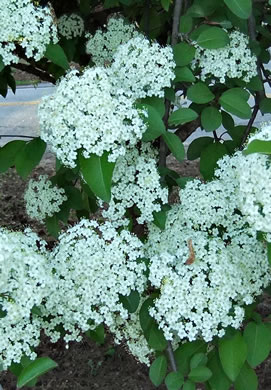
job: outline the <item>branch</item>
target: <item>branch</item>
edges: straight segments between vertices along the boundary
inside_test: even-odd
[[[170,363],[172,370],[172,371],[177,372],[177,365],[175,359],[173,350],[171,342],[169,340],[168,344],[167,351]]]
[[[53,84],[56,84],[56,80],[54,78],[44,71],[38,69],[31,65],[27,65],[22,63],[18,63],[16,64],[12,64],[12,67],[36,76],[40,78],[41,80],[49,82]]]
[[[257,102],[254,107],[252,115],[249,121],[246,129],[242,138],[241,144],[239,148],[239,150],[242,150],[245,143],[249,135],[254,122],[256,117],[259,110],[259,105]]]
[[[193,121],[179,127],[175,133],[181,140],[183,143],[200,125],[200,118],[198,118],[194,120]]]

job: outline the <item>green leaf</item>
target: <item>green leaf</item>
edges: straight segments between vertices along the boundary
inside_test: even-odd
[[[204,108],[201,114],[201,123],[203,128],[207,131],[213,131],[220,127],[222,123],[222,116],[220,112],[217,108],[213,107],[207,107],[205,108]]]
[[[115,163],[109,162],[108,159],[108,154],[106,151],[101,157],[93,154],[89,158],[85,158],[82,154],[79,157],[81,171],[84,178],[88,185],[95,195],[106,202],[109,202],[111,197],[111,187],[112,179]]]
[[[247,345],[248,353],[247,360],[251,367],[255,367],[264,361],[268,356],[271,350],[271,342],[270,333],[267,327],[263,323],[257,324],[254,322],[250,322],[245,328],[243,337]]]
[[[193,102],[199,104],[203,104],[207,103],[211,101],[215,98],[215,96],[210,90],[207,86],[207,85],[202,82],[199,82],[189,87],[187,91],[187,98]]]
[[[147,298],[143,303],[140,310],[139,315],[140,324],[144,334],[145,338],[148,340],[150,334],[150,330],[155,322],[153,318],[154,317],[151,317],[149,313],[149,309],[152,305],[153,307],[153,299],[151,298]]]
[[[196,386],[195,383],[194,383],[190,381],[186,381],[183,387],[183,390],[196,390]]]
[[[103,324],[100,324],[98,327],[93,330],[88,330],[86,333],[86,334],[90,339],[94,341],[98,344],[100,345],[104,344],[105,338],[105,332]]]
[[[190,361],[193,355],[194,355],[201,352],[205,352],[207,347],[207,345],[204,341],[196,340],[198,341],[188,342],[186,343],[181,345],[174,353],[175,358],[178,370],[179,371],[184,375],[187,375],[189,371],[190,367]]]
[[[228,90],[222,94],[219,100],[219,102],[224,109],[224,110],[229,112],[241,118],[246,119],[250,118],[251,116],[251,109],[249,105],[242,95],[241,96],[240,89],[238,88],[234,88]]]
[[[11,166],[15,165],[15,160],[19,152],[24,146],[26,143],[25,141],[17,140],[9,142],[7,144],[0,148],[0,173],[6,172]]]
[[[154,349],[156,351],[163,351],[165,350],[167,346],[167,342],[165,338],[162,330],[158,328],[158,325],[154,322],[150,330],[149,336],[147,340],[150,347]]]
[[[227,130],[233,129],[235,124],[233,119],[231,115],[224,111],[221,111],[222,117],[222,123],[223,127]]]
[[[258,153],[271,154],[271,141],[258,140],[256,139],[249,143],[247,147],[244,151],[243,153],[246,155],[254,153]]]
[[[207,364],[212,373],[212,377],[210,378],[208,382],[210,385],[212,389],[221,390],[229,390],[231,386],[231,382],[224,372],[220,362],[219,356],[217,350],[215,350],[212,355],[209,359],[208,364]]]
[[[174,82],[194,82],[196,79],[194,75],[190,69],[188,67],[184,66],[185,67],[176,67],[175,70],[175,77],[176,75]]]
[[[262,114],[271,113],[271,98],[263,98],[260,102],[260,109]]]
[[[91,10],[92,0],[80,0],[80,11],[83,16],[88,16],[91,12]]]
[[[0,56],[0,72],[5,68],[5,64],[4,64],[2,56]]]
[[[133,290],[128,296],[120,295],[120,301],[123,305],[125,309],[127,309],[129,313],[135,313],[139,305],[140,300],[140,296],[138,292],[139,291]]]
[[[191,381],[196,382],[204,382],[211,378],[212,374],[211,370],[207,367],[203,366],[199,366],[197,367],[192,369],[189,374],[188,377]]]
[[[153,223],[162,230],[166,229],[165,228],[167,216],[167,212],[164,210],[160,210],[162,211],[155,211],[153,212],[153,216],[154,218]]]
[[[183,375],[179,372],[171,372],[166,376],[165,383],[167,387],[168,390],[180,390],[182,386],[184,383],[184,379]]]
[[[196,18],[198,18],[205,17],[210,15],[219,7],[219,3],[221,3],[216,0],[203,0],[205,1],[199,0],[194,0],[192,6],[188,9],[188,14]]]
[[[234,389],[237,390],[257,390],[258,388],[258,379],[256,374],[254,370],[246,363],[245,363],[242,368],[239,375],[236,380],[234,384]]]
[[[252,1],[250,0],[224,0],[224,2],[231,11],[237,16],[241,19],[248,19],[251,13],[252,9]]]
[[[200,159],[200,171],[205,180],[210,180],[213,178],[214,172],[217,167],[217,161],[221,158],[226,154],[228,153],[227,149],[225,145],[218,142],[216,142],[209,145],[201,152]]]
[[[194,160],[200,158],[201,154],[201,153],[205,148],[211,144],[213,144],[214,140],[213,137],[200,137],[192,141],[188,148],[187,153],[187,158],[190,160]]]
[[[30,382],[47,372],[54,368],[58,366],[56,362],[55,362],[51,359],[47,357],[40,357],[42,358],[38,358],[26,367],[23,369],[18,378],[17,385],[18,389],[26,385]]]
[[[159,137],[166,131],[165,126],[158,111],[154,108],[151,106],[144,104],[138,104],[137,106],[138,108],[147,110],[148,117],[146,119],[144,116],[144,120],[147,125],[147,129],[145,133],[143,135],[142,140],[145,142],[153,141],[155,139]]]
[[[17,156],[15,160],[15,164],[17,173],[24,179],[28,176],[31,172],[39,163],[46,149],[46,143],[40,138],[35,138],[29,142],[25,143],[24,147],[19,149]]]
[[[84,208],[84,204],[83,202],[82,195],[79,189],[71,186],[67,186],[69,187],[65,187],[65,192],[68,198],[68,203],[69,207],[75,210],[80,210]]]
[[[174,133],[166,132],[167,133],[163,134],[163,138],[170,150],[176,159],[181,162],[184,160],[185,156],[185,151],[184,146],[182,142],[179,137],[175,134]]]
[[[247,357],[247,346],[245,341],[240,332],[241,331],[236,331],[232,337],[228,338],[224,337],[225,338],[219,340],[219,354],[221,363],[224,371],[230,380],[234,382],[237,378],[244,364]]]
[[[141,100],[140,102],[143,106],[146,105],[153,107],[159,114],[162,119],[165,113],[165,103],[163,98],[155,97],[157,96],[153,96],[151,97],[147,97]]]
[[[189,45],[188,43],[182,42],[177,44],[173,47],[173,49],[174,59],[177,66],[185,66],[191,63],[191,62],[194,58],[196,50],[194,46]]]
[[[66,55],[64,51],[60,45],[51,43],[51,44],[48,45],[45,53],[45,57],[51,61],[56,65],[66,70],[68,70],[70,66]]]
[[[202,32],[201,33],[197,39],[197,41],[198,45],[204,48],[209,49],[216,49],[224,47],[228,44],[229,44],[230,40],[228,34],[222,28],[218,27],[207,27],[209,28]]]
[[[52,215],[54,216],[48,217],[45,219],[46,227],[50,235],[51,235],[56,238],[58,238],[59,232],[60,232],[60,228],[57,216],[56,215]]]
[[[164,10],[168,12],[171,2],[171,0],[161,0],[161,4],[164,9]]]
[[[163,355],[162,355],[155,359],[155,360],[151,365],[150,367],[149,374],[150,379],[155,386],[158,387],[163,381],[166,375],[167,369],[167,360],[165,356]]]
[[[199,366],[205,366],[208,360],[206,354],[202,353],[196,353],[191,359],[190,364],[190,368],[191,370],[198,367]]]
[[[193,18],[191,16],[187,15],[182,15],[180,19],[179,28],[179,32],[185,34],[189,33],[192,30],[193,26]]]
[[[181,108],[171,113],[168,122],[170,126],[179,125],[181,125],[190,122],[194,120],[198,117],[198,114],[193,110],[189,108]]]

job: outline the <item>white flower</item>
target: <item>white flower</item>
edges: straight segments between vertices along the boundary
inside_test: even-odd
[[[224,329],[229,326],[239,328],[244,318],[244,306],[251,303],[271,281],[270,272],[265,245],[258,241],[255,229],[247,224],[237,207],[239,203],[235,185],[228,188],[222,180],[206,184],[195,181],[187,184],[186,188],[180,192],[181,204],[173,207],[168,216],[165,230],[161,231],[153,225],[150,226],[150,233],[146,248],[146,257],[150,257],[150,274],[149,279],[153,287],[160,289],[160,294],[150,312],[163,331],[167,340],[178,338],[191,341],[202,337],[207,343],[217,336],[221,338],[224,334]]]
[[[61,35],[67,39],[73,39],[71,38],[81,37],[84,31],[84,22],[82,18],[78,15],[73,13],[74,14],[67,15],[65,14],[61,16],[58,20],[57,25],[58,30]]]
[[[173,58],[173,52],[170,46],[163,47],[156,43],[152,43],[147,39],[142,36],[138,36],[119,46],[114,55],[111,70],[114,76],[113,80],[117,93],[123,94],[134,99],[144,98],[148,96],[153,96],[164,97],[164,87],[171,87],[171,82],[175,77],[174,69],[176,65]]]
[[[89,68],[80,76],[78,71],[74,70],[61,80],[54,95],[44,98],[39,108],[39,116],[41,127],[41,138],[52,145],[53,150],[61,162],[67,166],[76,167],[77,150],[81,149],[84,157],[88,158],[92,153],[101,156],[105,151],[109,153],[108,161],[115,161],[120,156],[125,154],[127,145],[135,145],[141,138],[146,129],[142,116],[146,115],[143,111],[137,110],[134,106],[134,101],[122,95],[116,96],[113,92],[111,76],[105,68]]]
[[[102,215],[114,223],[114,226],[128,225],[129,220],[123,217],[127,210],[135,205],[139,209],[140,215],[137,219],[139,224],[153,221],[153,211],[161,211],[161,203],[164,204],[168,202],[168,188],[161,188],[160,180],[160,176],[157,169],[157,154],[153,148],[147,144],[143,144],[140,151],[136,148],[128,149],[125,156],[118,158],[113,174],[111,193],[111,198],[107,210],[103,210]]]
[[[233,78],[240,78],[246,82],[249,82],[251,78],[257,75],[257,58],[251,51],[249,47],[249,40],[247,36],[236,30],[229,33],[230,43],[223,48],[215,49],[204,49],[196,44],[195,62],[192,65],[192,69],[199,67],[201,71],[200,78],[204,81],[208,77],[216,77],[221,83],[225,82],[226,77]]]
[[[56,213],[60,211],[60,207],[63,202],[67,200],[64,189],[53,186],[49,179],[47,175],[40,175],[38,181],[31,179],[29,182],[28,187],[25,193],[24,197],[26,204],[26,211],[28,216],[39,221],[43,221],[47,216],[51,217]]]
[[[18,55],[15,53],[16,45],[19,45],[25,49],[25,53],[28,58],[33,58],[37,61],[43,57],[46,48],[49,43],[56,43],[58,40],[57,33],[57,29],[53,19],[52,12],[49,6],[43,7],[35,5],[31,0],[1,0],[0,36],[0,55],[2,58],[5,65],[9,65],[12,63],[18,63],[19,59]]]
[[[64,337],[67,343],[71,340],[80,340],[80,333],[94,328],[103,323],[110,327],[114,321],[114,317],[117,313],[121,318],[126,319],[129,314],[120,301],[120,295],[128,296],[133,289],[141,293],[145,286],[146,280],[144,273],[146,267],[143,262],[139,262],[139,258],[143,255],[142,244],[138,238],[124,229],[119,234],[110,223],[99,224],[95,221],[81,220],[81,222],[62,234],[59,239],[59,243],[51,255],[51,262],[54,273],[54,290],[48,298],[45,307],[45,313],[51,314],[51,319],[44,323],[46,333],[55,341],[61,336],[54,327],[59,324],[63,325],[66,333]]]
[[[29,230],[23,232],[10,232],[0,228],[0,309],[4,313],[4,317],[0,321],[0,362],[6,370],[13,361],[19,363],[23,355],[29,356],[33,360],[36,355],[31,349],[39,344],[40,333],[41,325],[39,319],[30,312],[34,306],[40,306],[44,298],[49,295],[52,288],[52,281],[51,274],[45,249],[45,242],[39,240],[38,236]]]
[[[140,35],[133,24],[127,24],[123,18],[110,18],[106,27],[106,31],[98,30],[95,32],[94,36],[89,35],[86,37],[90,38],[86,45],[86,52],[92,56],[92,61],[96,64],[94,65],[103,66],[112,62],[113,56],[120,44],[127,43],[130,39]]]

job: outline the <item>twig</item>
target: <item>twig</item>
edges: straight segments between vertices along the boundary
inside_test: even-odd
[[[168,344],[167,351],[171,367],[172,371],[177,372],[177,366],[176,361],[175,359],[173,350],[171,342],[169,340]]]
[[[254,107],[252,115],[249,121],[246,129],[242,138],[241,144],[240,145],[239,150],[242,150],[245,143],[249,135],[254,122],[256,117],[259,110],[259,105],[257,102]]]
[[[16,64],[12,64],[12,67],[20,70],[34,75],[40,78],[41,80],[49,82],[53,84],[56,84],[56,80],[51,76],[49,74],[42,70],[40,70],[35,67],[31,65],[27,65],[22,63],[18,63]]]
[[[0,135],[0,138],[22,138],[33,139],[38,137],[31,136],[17,135]]]

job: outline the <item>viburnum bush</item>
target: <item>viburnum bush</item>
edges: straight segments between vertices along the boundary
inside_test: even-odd
[[[38,357],[35,351],[43,332],[53,343],[62,338],[68,346],[70,341],[80,341],[84,333],[102,343],[106,331],[141,363],[149,366],[149,378],[156,387],[164,383],[168,390],[194,390],[199,383],[209,390],[255,390],[259,387],[255,368],[267,358],[271,350],[270,316],[260,317],[256,305],[271,290],[271,124],[265,122],[264,114],[271,113],[271,101],[265,89],[271,85],[271,73],[267,66],[270,60],[271,28],[271,2],[267,0],[92,0],[64,1],[0,0],[0,92],[5,98],[9,86],[15,94],[16,87],[11,67],[26,71],[56,85],[54,93],[44,98],[39,106],[40,136],[8,142],[0,150],[0,173],[13,167],[24,180],[39,163],[48,146],[56,156],[55,175],[30,180],[24,197],[27,215],[46,225],[48,234],[55,237],[54,248],[28,229],[21,233],[0,228],[0,367],[17,374],[17,387],[34,385],[39,376],[58,365],[48,357]],[[181,165],[184,160],[199,160],[201,178],[181,177],[175,170],[167,168],[167,157],[171,154]],[[206,132],[193,140],[185,151],[184,142],[199,128]]]

